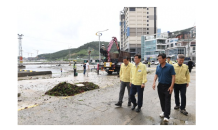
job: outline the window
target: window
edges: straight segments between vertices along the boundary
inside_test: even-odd
[[[149,26],[149,24],[146,25]]]
[[[149,8],[146,9],[149,10]]]
[[[174,44],[177,45],[177,43]]]
[[[149,32],[146,33],[149,34]]]
[[[130,11],[135,11],[135,8],[130,8]]]
[[[146,21],[149,22],[149,20]]]
[[[146,29],[149,30],[149,28]]]
[[[149,18],[149,16],[146,17]]]
[[[171,47],[173,47],[173,44],[171,44]]]
[[[169,46],[170,45],[167,45],[167,49]]]
[[[149,12],[146,13],[149,14]]]

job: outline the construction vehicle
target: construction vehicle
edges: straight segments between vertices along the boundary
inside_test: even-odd
[[[99,66],[104,68],[104,69],[108,74],[112,74],[113,72],[117,72],[118,75],[120,70],[120,65],[122,64],[123,60],[124,57],[128,57],[130,60],[130,54],[129,52],[121,51],[119,47],[119,44],[117,43],[117,39],[116,37],[112,37],[112,39],[109,43],[107,47],[107,50],[104,46],[104,45],[101,47],[100,52],[104,57],[103,62],[104,63],[99,65]],[[118,53],[110,53],[111,48],[114,42],[115,44],[116,42],[116,48],[117,46]]]

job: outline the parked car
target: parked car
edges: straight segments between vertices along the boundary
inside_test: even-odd
[[[148,64],[148,61],[146,60],[142,62],[144,64]]]
[[[189,57],[185,57],[183,64],[184,64],[188,65],[188,61],[191,59]]]
[[[156,63],[155,62],[155,61],[151,61],[151,65]]]
[[[159,61],[157,61],[153,64],[158,65],[159,63]]]

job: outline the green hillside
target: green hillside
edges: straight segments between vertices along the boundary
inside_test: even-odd
[[[87,59],[88,57],[88,49],[89,47],[93,49],[94,51],[91,52],[91,57],[94,59],[98,59],[99,52],[99,42],[97,41],[92,41],[94,42],[90,42],[83,45],[77,48],[70,49],[70,51],[71,55],[70,53],[71,58],[75,59],[75,58],[79,57],[80,58]],[[44,59],[44,58],[49,60],[53,60],[68,59],[69,57],[69,49],[64,50],[59,51],[49,54],[42,54],[38,55],[39,59]],[[115,43],[114,43],[110,52],[113,52],[118,53]],[[104,45],[106,48],[109,42],[101,42],[100,45],[104,44]]]

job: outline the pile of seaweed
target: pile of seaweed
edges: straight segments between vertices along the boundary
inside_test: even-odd
[[[63,82],[56,85],[56,86],[46,92],[45,94],[53,96],[73,96],[79,93],[83,93],[82,92],[91,90],[95,89],[99,89],[99,86],[91,82],[82,82],[76,84],[80,84],[83,84],[84,86],[79,87],[75,84],[71,84],[66,82]]]

